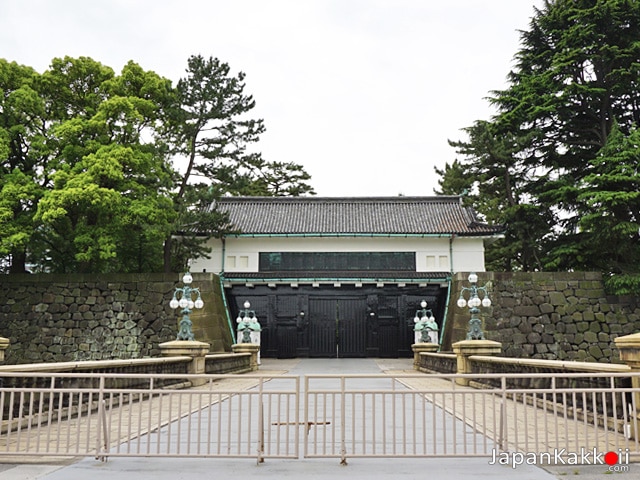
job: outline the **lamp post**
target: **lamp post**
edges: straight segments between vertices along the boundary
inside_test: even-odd
[[[238,331],[242,333],[241,343],[252,343],[252,332],[261,332],[261,327],[256,314],[255,311],[250,309],[251,305],[249,301],[244,301],[244,309],[240,310],[236,321],[238,324]],[[255,343],[259,343],[259,337],[258,337]]]
[[[491,306],[491,302],[485,285],[481,287],[477,286],[478,277],[477,274],[472,272],[468,277],[468,280],[471,285],[470,287],[463,287],[460,293],[460,296],[457,302],[458,307],[463,308],[468,306],[470,312],[469,329],[467,336],[467,340],[485,340],[481,325],[481,319],[479,316],[480,311],[478,307],[482,306],[486,308]],[[469,298],[467,301],[464,297],[465,292],[469,292]],[[482,295],[482,300],[479,296],[480,292]]]
[[[238,333],[242,332],[242,338],[238,341],[243,344],[257,344],[259,348],[261,341],[260,337],[261,327],[256,314],[255,310],[251,310],[251,305],[249,301],[245,301],[243,305],[244,309],[239,310],[238,316],[236,320],[238,327]],[[260,351],[258,348],[257,353],[257,365],[261,365],[261,358]]]
[[[435,320],[431,309],[427,309],[427,302],[423,299],[420,304],[421,309],[416,310],[414,321],[414,330],[416,333],[416,343],[428,343],[432,343],[431,332],[437,332],[438,326]],[[421,332],[420,338],[418,342],[417,333]],[[435,340],[433,343],[438,343],[437,334]]]
[[[169,304],[172,309],[182,308],[182,318],[179,323],[180,327],[176,340],[183,340],[194,341],[195,339],[192,330],[192,322],[189,316],[192,312],[193,308],[201,309],[204,305],[199,289],[190,287],[193,280],[192,276],[188,270],[182,277],[183,287],[176,287],[172,299]],[[195,302],[193,299],[193,294],[198,294]]]

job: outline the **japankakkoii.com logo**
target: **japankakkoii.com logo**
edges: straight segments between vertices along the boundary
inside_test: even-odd
[[[547,452],[501,452],[493,450],[489,465],[506,465],[510,466],[514,469],[521,465],[609,465],[608,470],[612,472],[625,472],[629,471],[629,449],[618,449],[617,451],[599,452],[596,448],[590,449],[581,448],[579,451],[573,452],[566,449],[557,449]]]

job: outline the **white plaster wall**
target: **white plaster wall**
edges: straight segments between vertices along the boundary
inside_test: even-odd
[[[222,270],[222,261],[221,259],[222,243],[221,239],[210,239],[207,246],[213,250],[208,254],[211,258],[199,258],[191,261],[191,272],[202,272],[204,271],[219,274]]]
[[[442,272],[451,270],[451,248],[453,252],[453,271],[484,271],[484,247],[482,238],[455,238],[451,244],[449,237],[291,237],[256,238],[246,237],[234,238],[226,238],[224,268],[226,272],[258,272],[258,252],[309,252],[313,251],[326,252],[388,251],[399,252],[408,251],[416,253],[416,271],[422,272],[435,271]],[[222,271],[222,240],[212,239],[209,244],[212,248],[209,259],[200,258],[192,262],[192,272],[204,271],[218,273]]]
[[[454,239],[453,272],[471,272],[469,271],[481,272],[485,272],[484,251],[484,245],[482,240],[477,238],[458,238]]]

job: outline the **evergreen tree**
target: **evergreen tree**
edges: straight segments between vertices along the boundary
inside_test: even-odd
[[[171,261],[182,261],[191,255],[204,254],[202,247],[209,237],[222,234],[227,227],[227,218],[208,206],[196,206],[192,201],[198,198],[197,192],[207,192],[211,200],[222,195],[297,195],[314,191],[306,182],[310,178],[300,165],[264,161],[260,153],[251,149],[265,129],[263,120],[248,118],[255,105],[253,97],[245,93],[245,73],[231,74],[230,66],[216,58],[207,58],[198,55],[189,57],[186,77],[180,79],[176,86],[177,96],[175,107],[167,122],[172,151],[180,163],[177,167],[180,172],[179,187],[174,198],[178,216],[173,230],[182,234],[178,237],[169,236],[165,239],[164,258],[165,272],[185,267]]]
[[[640,132],[636,127],[626,136],[615,125],[608,137],[607,143],[592,162],[589,174],[585,176],[579,188],[578,201],[582,203],[580,210],[584,212],[579,223],[579,246],[584,268],[600,270],[610,275],[620,274],[611,284],[618,289],[626,288],[629,293],[640,284]],[[599,251],[599,255],[592,254]]]
[[[616,270],[603,265],[616,265],[618,256],[612,251],[603,251],[598,241],[590,242],[585,240],[615,235],[620,237],[612,245],[628,245],[629,229],[590,220],[595,204],[586,200],[585,194],[597,199],[596,190],[610,188],[596,177],[608,161],[609,138],[616,128],[623,137],[631,136],[640,118],[640,3],[623,0],[546,0],[541,9],[535,9],[529,28],[521,33],[521,47],[515,56],[515,67],[508,77],[509,83],[506,89],[492,92],[490,100],[499,112],[489,120],[488,137],[475,130],[479,124],[467,130],[470,140],[452,143],[464,157],[459,161],[464,170],[481,172],[477,180],[483,189],[482,200],[475,203],[476,208],[487,216],[503,214],[508,228],[507,239],[521,243],[516,249],[526,257],[519,261],[521,269],[557,269],[600,268],[604,271]],[[623,218],[613,212],[614,205],[601,199],[596,202],[600,212],[618,220]],[[633,171],[633,158],[628,154],[618,159]],[[489,151],[507,153],[490,156]],[[627,258],[634,258],[626,251]]]

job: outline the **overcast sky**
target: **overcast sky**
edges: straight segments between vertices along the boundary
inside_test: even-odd
[[[434,166],[441,167],[457,157],[446,141],[464,138],[459,130],[493,114],[485,98],[491,90],[502,89],[520,43],[518,30],[528,29],[534,6],[541,6],[542,0],[106,0],[0,0],[0,57],[45,71],[54,57],[88,56],[119,71],[129,59],[175,82],[184,75],[188,57],[195,54],[216,57],[230,65],[233,72],[246,72],[246,93],[255,96],[254,118],[263,118],[267,129],[258,146],[266,160],[301,163],[312,176],[311,182],[319,196],[432,195],[437,184]]]

